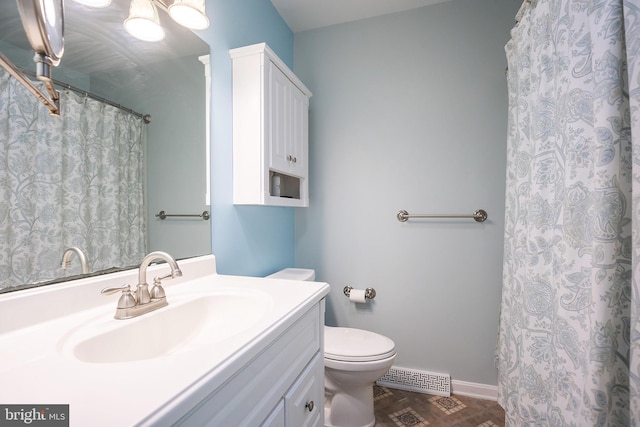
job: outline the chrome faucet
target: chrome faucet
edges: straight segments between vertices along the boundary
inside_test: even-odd
[[[89,270],[87,258],[84,252],[80,248],[76,247],[70,247],[65,250],[63,254],[61,265],[62,269],[67,269],[71,267],[71,257],[74,252],[80,261],[82,273],[85,274],[89,273]]]
[[[126,319],[136,317],[165,306],[168,304],[164,290],[161,285],[161,281],[165,279],[171,279],[182,275],[182,272],[174,258],[166,252],[156,251],[148,254],[143,260],[139,268],[139,277],[135,292],[135,297],[131,292],[131,287],[127,284],[120,287],[110,288],[106,288],[101,291],[102,294],[107,295],[122,291],[114,317],[117,319]],[[169,274],[161,277],[154,277],[153,286],[150,293],[148,288],[147,277],[147,269],[151,262],[158,259],[166,261],[171,270]]]
[[[157,251],[150,253],[143,259],[139,268],[139,275],[138,284],[136,288],[136,298],[139,304],[146,304],[152,299],[164,298],[165,296],[164,291],[160,284],[160,281],[166,279],[171,279],[183,275],[176,261],[172,256],[165,252]],[[155,259],[160,259],[166,261],[171,269],[171,273],[165,276],[154,278],[154,285],[150,293],[148,289],[147,277],[147,268]]]

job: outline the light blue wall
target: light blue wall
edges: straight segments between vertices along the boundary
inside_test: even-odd
[[[507,104],[504,49],[519,3],[512,0],[455,0],[405,12],[295,34],[295,72],[315,94],[310,103],[310,208],[296,212],[296,266],[316,268],[318,279],[332,284],[327,306],[327,324],[369,329],[393,338],[399,351],[395,366],[451,374],[452,379],[490,385],[497,383],[494,361],[501,287]],[[481,225],[471,220],[413,220],[401,224],[395,217],[401,208],[413,213],[471,213],[480,207],[488,211],[489,220]],[[379,295],[367,306],[355,306],[341,292],[345,285],[375,288]]]
[[[211,134],[212,204],[212,240],[213,252],[216,256],[219,273],[261,276],[294,264],[294,213],[292,208],[237,206],[232,205],[232,71],[229,49],[262,42],[266,42],[286,64],[293,66],[293,34],[268,0],[207,0],[206,5],[211,24],[210,28],[197,33],[211,46],[212,90]]]
[[[151,115],[152,121],[146,128],[147,134],[146,157],[147,168],[146,173],[148,246],[147,251],[165,251],[178,258],[207,254],[211,253],[210,223],[199,218],[162,220],[156,217],[157,212],[197,214],[209,209],[205,200],[206,152],[205,142],[206,134],[206,102],[204,65],[194,56],[180,59],[179,64],[158,63],[152,82],[156,88],[145,99],[147,106],[140,110]],[[177,74],[182,78],[182,84],[175,84]]]

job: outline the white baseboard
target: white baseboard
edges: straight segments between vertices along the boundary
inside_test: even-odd
[[[455,394],[481,399],[497,401],[497,386],[455,380],[451,380],[451,392]]]

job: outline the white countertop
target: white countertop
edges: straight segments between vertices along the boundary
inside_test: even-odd
[[[174,421],[227,380],[330,291],[326,283],[292,281],[221,275],[215,274],[215,259],[212,255],[179,262],[184,277],[163,283],[169,306],[134,319],[124,320],[113,319],[118,296],[102,296],[99,292],[103,287],[137,283],[137,270],[84,279],[46,287],[0,295],[0,404],[70,404],[70,426],[105,426],[152,425],[161,421],[165,425]],[[81,362],[73,353],[72,344],[83,337],[90,337],[92,327],[100,330],[131,325],[145,317],[209,293],[235,293],[247,292],[264,298],[264,305],[244,329],[233,334],[225,334],[225,324],[216,324],[205,331],[212,340],[200,338],[186,346],[177,346],[158,357],[118,363]],[[150,267],[148,274],[151,278],[154,270],[167,269],[166,265]]]

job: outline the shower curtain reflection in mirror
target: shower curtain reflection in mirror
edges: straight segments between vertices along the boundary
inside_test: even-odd
[[[138,117],[117,108],[66,90],[61,92],[61,117],[53,117],[42,104],[4,70],[0,69],[0,291],[77,274],[81,272],[79,259],[72,259],[72,268],[61,269],[62,253],[69,247],[78,247],[86,254],[90,272],[137,264],[146,252],[144,197],[144,125]]]

